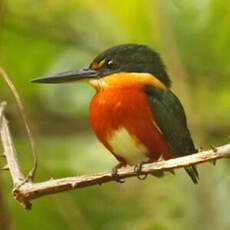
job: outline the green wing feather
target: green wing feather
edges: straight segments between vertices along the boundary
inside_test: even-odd
[[[163,90],[150,85],[146,86],[146,91],[149,102],[156,121],[164,136],[175,152],[176,155],[181,156],[197,152],[195,148],[189,131],[187,127],[187,123],[185,113],[183,108],[178,98],[169,90]],[[198,172],[195,166],[185,167],[186,172],[189,174],[194,183],[198,183],[198,179],[199,177]]]

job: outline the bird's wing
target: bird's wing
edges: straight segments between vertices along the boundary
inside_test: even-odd
[[[164,90],[148,85],[146,89],[147,96],[156,122],[162,132],[164,137],[168,142],[171,146],[175,152],[175,154],[180,156],[183,155],[196,152],[190,133],[187,127],[186,116],[183,108],[178,98],[169,90]]]
[[[167,141],[173,149],[175,155],[180,156],[185,155],[196,152],[190,133],[187,127],[187,123],[185,113],[183,108],[178,98],[169,90],[163,90],[149,85],[145,87],[147,95],[155,121],[162,132],[162,134]],[[193,166],[185,167],[186,172],[188,173],[194,183],[196,184],[198,183],[199,175],[195,165],[191,165]]]

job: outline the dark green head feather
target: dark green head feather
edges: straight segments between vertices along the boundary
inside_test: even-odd
[[[105,63],[99,69],[101,76],[105,76],[111,74],[121,72],[143,72],[152,74],[162,82],[168,87],[170,88],[171,82],[165,69],[165,67],[158,53],[153,50],[149,47],[145,45],[137,44],[123,44],[121,45],[115,46],[105,51],[94,59],[91,66],[95,63],[99,63],[105,59]]]

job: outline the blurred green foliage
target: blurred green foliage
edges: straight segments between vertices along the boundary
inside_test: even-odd
[[[88,115],[88,106],[95,91],[83,83],[62,85],[45,85],[29,84],[30,79],[51,73],[60,72],[89,65],[94,56],[110,46],[122,43],[143,43],[149,45],[161,53],[173,81],[173,89],[184,104],[192,134],[197,146],[221,145],[227,143],[230,125],[230,95],[229,90],[230,76],[230,0],[205,0],[201,1],[177,0],[172,1],[150,0],[128,0],[124,1],[103,0],[99,1],[87,0],[42,0],[38,1],[20,0],[1,0],[0,5],[0,64],[12,79],[22,98],[33,125],[39,150],[39,166],[36,181],[46,180],[51,176],[60,177],[92,173],[112,168],[116,163],[115,159],[99,142],[91,130]],[[11,229],[92,229],[105,230],[109,229],[174,230],[191,229],[226,230],[230,228],[229,210],[230,204],[228,193],[230,186],[230,178],[228,172],[229,164],[227,160],[220,160],[215,168],[208,164],[204,164],[199,167],[201,180],[199,186],[194,186],[182,170],[176,171],[176,176],[167,175],[161,180],[151,177],[142,182],[134,178],[130,179],[124,184],[110,183],[104,185],[46,197],[33,201],[33,210],[29,213],[23,210],[11,196],[11,180],[8,173],[1,173],[1,188],[8,212]],[[25,172],[32,168],[32,156],[25,130],[13,97],[4,81],[0,79],[1,100],[8,101],[7,113],[18,153]],[[4,216],[0,210],[0,218]],[[0,166],[4,164],[1,158]]]

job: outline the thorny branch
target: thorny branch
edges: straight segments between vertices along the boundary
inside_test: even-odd
[[[7,161],[7,165],[4,169],[9,169],[14,183],[13,194],[15,198],[27,210],[31,209],[31,205],[30,201],[32,200],[46,195],[58,193],[71,190],[90,186],[95,185],[100,185],[104,183],[114,181],[110,171],[103,172],[90,175],[84,175],[80,176],[57,179],[52,179],[47,181],[36,183],[31,182],[33,181],[26,180],[21,170],[16,151],[10,135],[8,124],[3,112],[6,103],[0,103],[0,135],[2,140],[2,144],[4,149],[4,155]],[[205,162],[210,161],[214,162],[218,159],[223,158],[230,158],[230,144],[228,144],[223,146],[209,150],[187,156],[165,161],[160,161],[143,165],[142,173],[145,174],[151,173],[162,170],[165,171],[172,171],[177,168],[185,167],[191,165]],[[117,170],[121,179],[136,176],[136,174],[134,171],[134,167],[128,167]]]

